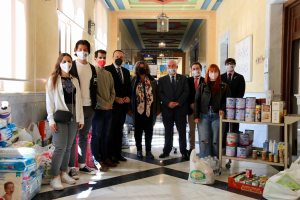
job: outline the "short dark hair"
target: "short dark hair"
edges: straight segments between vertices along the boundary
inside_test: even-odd
[[[229,63],[229,62],[233,62],[235,65],[236,63],[235,59],[231,58],[228,58],[227,60],[226,58],[225,65]]]
[[[124,54],[123,51],[119,50],[115,50],[113,53],[113,57],[115,52],[120,52]]]
[[[98,53],[105,54],[106,56],[106,51],[101,49],[96,51],[95,52],[95,58],[99,57],[98,56]]]
[[[6,189],[9,184],[13,184],[14,186],[14,183],[12,182],[6,182],[4,185],[4,189]]]
[[[191,67],[191,69],[193,65],[199,65],[201,70],[202,70],[202,65],[197,61],[196,61],[192,63]]]
[[[74,51],[75,53],[79,45],[83,45],[87,46],[89,55],[90,53],[90,43],[86,40],[81,40],[77,41],[77,42],[75,46]],[[76,52],[74,55],[77,56]]]

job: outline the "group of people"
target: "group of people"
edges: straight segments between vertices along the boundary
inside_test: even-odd
[[[92,126],[91,148],[95,167],[99,170],[105,172],[111,167],[116,167],[121,162],[128,161],[122,155],[122,145],[123,127],[127,114],[133,117],[135,131],[134,135],[137,149],[137,156],[141,159],[144,155],[142,149],[142,136],[145,131],[145,156],[152,159],[151,146],[154,125],[158,116],[161,112],[165,129],[165,142],[163,151],[158,158],[168,157],[173,147],[173,128],[175,123],[178,130],[180,151],[184,160],[189,160],[189,155],[195,147],[195,127],[198,126],[200,151],[199,158],[210,155],[218,156],[218,151],[219,116],[224,115],[226,107],[226,98],[235,94],[231,89],[245,90],[245,82],[242,75],[234,72],[235,59],[227,59],[225,63],[227,72],[221,76],[219,67],[213,64],[208,67],[205,78],[201,77],[202,67],[199,62],[194,62],[191,67],[193,77],[188,78],[177,73],[178,67],[176,61],[170,60],[167,65],[167,70],[169,75],[159,78],[158,83],[150,74],[150,69],[147,63],[143,61],[139,61],[135,64],[132,77],[127,69],[123,68],[124,55],[121,50],[114,50],[113,55],[113,64],[106,66],[106,50],[97,50],[94,55],[96,66],[88,63],[87,58],[90,54],[90,43],[85,40],[80,40],[76,43],[74,51],[77,58],[74,62],[70,54],[64,53],[60,54],[46,85],[46,103],[49,125],[52,132],[55,149],[52,157],[51,174],[53,178],[50,185],[55,191],[64,189],[62,183],[74,184],[79,177],[75,167],[77,133],[78,131],[78,156],[79,172],[93,175],[97,173],[86,165],[87,141],[89,131]],[[189,137],[190,148],[187,150],[186,132],[187,114],[190,128]],[[239,85],[244,84],[243,88]],[[244,91],[237,94],[241,95]]]

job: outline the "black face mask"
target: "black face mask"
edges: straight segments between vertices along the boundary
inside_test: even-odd
[[[140,75],[144,75],[146,72],[147,71],[143,68],[139,68],[138,71],[138,72]]]
[[[123,60],[120,58],[119,58],[115,60],[115,64],[119,66],[122,64]]]

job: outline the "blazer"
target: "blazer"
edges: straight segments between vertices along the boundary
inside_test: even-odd
[[[127,97],[131,98],[131,89],[130,74],[129,70],[128,70],[123,67],[121,67],[121,69],[123,73],[124,83],[121,82],[119,78],[116,70],[114,65],[112,64],[110,65],[105,67],[105,70],[109,71],[111,74],[114,80],[114,82],[115,96],[123,98],[123,97]],[[113,110],[116,110],[121,109],[125,112],[129,111],[128,110],[128,105],[127,103],[121,104],[119,104],[115,101],[114,100],[113,106]]]
[[[57,110],[68,111],[69,111],[64,99],[63,89],[62,86],[61,78],[60,74],[57,78],[57,80],[55,88],[51,88],[51,90],[49,89],[52,84],[52,77],[50,77],[47,83],[46,92],[46,100],[47,118],[49,122],[49,125],[56,124],[54,120],[54,114]],[[70,75],[72,83],[73,83],[76,89],[75,99],[76,117],[76,122],[79,122],[79,124],[84,124],[84,118],[82,102],[81,92],[79,84],[78,79],[73,77]]]
[[[161,111],[161,103],[159,98],[157,94],[157,90],[158,88],[156,80],[150,75],[148,74],[147,76],[149,77],[151,86],[152,87],[153,101],[151,105],[152,117],[152,125],[154,126],[156,121],[157,115],[157,111]],[[132,92],[131,100],[131,104],[129,104],[129,110],[133,111],[133,115],[134,123],[135,124],[136,98],[136,94],[137,80],[141,79],[136,77],[138,76],[134,76],[131,80]]]
[[[162,102],[162,116],[165,117],[171,117],[174,115],[187,115],[188,113],[188,105],[187,101],[189,96],[189,88],[187,79],[184,75],[176,74],[175,92],[173,92],[171,84],[170,76],[168,75],[159,78],[158,85],[158,95],[160,99]],[[168,106],[171,101],[179,103],[179,105],[172,109]]]
[[[234,76],[233,74],[231,85],[230,86],[227,77],[227,72],[225,72],[225,73],[221,75],[221,81],[225,83],[229,86],[231,93],[231,97],[238,98],[243,98],[245,93],[245,80],[243,76],[244,75],[239,74],[236,72],[234,72]]]
[[[90,80],[90,88],[89,86],[90,93],[90,97],[92,105],[91,105],[93,110],[97,109],[96,108],[97,100],[97,95],[96,97],[97,91],[97,74],[95,68],[92,64],[89,63],[91,68],[92,74],[92,76]],[[72,63],[72,69],[70,70],[73,70],[76,78],[78,79],[80,85],[80,80],[78,74],[76,63],[76,61],[75,59]]]
[[[190,115],[194,113],[194,110],[189,106],[194,103],[196,93],[195,88],[195,81],[194,77],[189,77],[188,80],[189,90],[188,107],[188,115]],[[204,78],[200,76],[199,85],[198,83],[198,88],[200,87],[201,83],[202,83],[206,80]]]

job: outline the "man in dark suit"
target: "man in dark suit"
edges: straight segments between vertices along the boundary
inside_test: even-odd
[[[158,90],[158,95],[162,102],[162,112],[163,122],[165,129],[165,142],[163,152],[158,158],[164,158],[168,156],[172,149],[173,145],[173,134],[174,136],[173,127],[175,121],[179,136],[180,151],[184,160],[189,160],[188,152],[186,148],[186,116],[188,113],[188,105],[187,101],[189,94],[189,90],[187,78],[184,76],[176,73],[178,68],[177,64],[174,60],[170,60],[167,65],[167,69],[169,74],[159,79]]]
[[[189,91],[188,106],[188,112],[189,132],[189,139],[190,147],[188,152],[190,156],[190,154],[193,149],[195,149],[195,130],[196,124],[194,121],[194,103],[196,92],[198,88],[205,80],[201,75],[202,69],[202,65],[198,62],[193,62],[191,67],[193,76],[188,78]]]
[[[113,115],[111,123],[112,123],[110,130],[109,139],[108,151],[108,155],[111,161],[115,163],[120,163],[117,161],[128,161],[122,156],[121,152],[122,146],[123,126],[125,122],[126,115],[128,107],[128,103],[130,103],[131,89],[130,76],[130,72],[126,69],[121,66],[124,59],[124,53],[120,50],[115,50],[113,54],[113,63],[110,65],[104,68],[111,73],[114,80],[114,86],[116,95],[115,100],[113,104]]]
[[[243,76],[244,75],[239,74],[233,70],[235,69],[236,63],[235,59],[231,58],[228,58],[225,62],[225,64],[227,72],[221,75],[221,81],[227,84],[229,87],[231,91],[231,97],[236,98],[243,98],[243,97],[245,93],[245,80]],[[223,145],[222,143],[223,149],[226,145],[226,137],[227,133],[229,130],[229,124],[227,123],[226,122],[225,131],[223,134]],[[239,131],[239,124],[237,123],[233,123],[233,130],[231,131]]]

